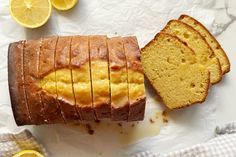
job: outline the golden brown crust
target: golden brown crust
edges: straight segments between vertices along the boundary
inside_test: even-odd
[[[64,68],[70,68],[70,59],[71,41],[72,37],[59,37],[56,48],[55,55],[55,68],[56,70]],[[79,114],[75,105],[75,96],[74,99],[74,103],[72,104],[67,102],[64,98],[58,97],[58,100],[60,104],[60,107],[64,115],[65,121],[68,122],[77,122],[81,119]],[[73,91],[72,84],[72,80],[71,83],[71,88]],[[56,73],[56,79],[57,79],[57,71]],[[60,94],[57,92],[58,96]],[[57,80],[56,80],[56,84],[57,84]],[[58,89],[56,90],[58,91]]]
[[[133,36],[129,36],[131,37],[125,37],[123,38],[125,54],[126,54],[127,64],[128,71],[131,70],[133,70],[143,74],[144,73],[143,68],[141,62],[140,50],[138,44],[137,38]],[[129,99],[130,105],[128,121],[134,121],[143,120],[144,118],[144,114],[145,110],[146,98],[144,94],[142,97],[139,97],[134,100],[131,100],[130,96]],[[129,78],[129,75],[128,76]]]
[[[45,114],[44,116],[46,120],[45,119],[45,123],[50,124],[63,123],[66,121],[63,118],[61,111],[59,104],[60,106],[60,104],[56,97],[56,95],[54,95],[44,92],[46,91],[41,91],[40,94],[41,99],[44,106],[43,110]]]
[[[229,72],[230,70],[230,62],[227,55],[226,54],[224,50],[216,39],[209,31],[204,25],[195,19],[187,15],[181,15],[179,18],[179,20],[186,18],[185,17],[189,18],[195,22],[199,25],[206,31],[208,32],[208,33],[212,38],[217,45],[217,48],[221,49],[228,65],[227,69],[224,71],[222,71],[222,74],[225,74]]]
[[[126,66],[126,58],[124,50],[122,38],[120,37],[114,37],[109,39],[108,40],[109,59],[109,65],[112,70],[119,70],[123,68],[126,68],[127,64]]]
[[[89,62],[89,41],[87,36],[76,36],[72,38],[71,47],[71,67],[78,68],[79,68],[86,63]],[[91,100],[90,104],[86,104],[86,106],[83,105],[76,102],[77,111],[78,111],[82,120],[87,120],[85,121],[94,120],[94,114],[92,102],[92,98],[91,96]],[[91,82],[91,77],[90,79],[90,84]],[[73,74],[72,72],[72,76],[73,78]],[[91,89],[90,87],[90,91],[91,93]],[[74,82],[72,83],[74,84]],[[74,85],[73,86],[74,89]],[[92,93],[90,94],[92,95]]]
[[[137,38],[135,36],[132,36],[128,37],[124,37],[123,39],[124,45],[124,49],[128,52],[126,53],[127,63],[127,68],[138,71],[138,72],[142,73],[144,72],[143,69],[141,62],[141,60],[140,47],[139,49]]]
[[[144,98],[140,98],[130,104],[128,121],[140,121],[144,119],[145,109],[146,101],[146,97],[142,97]]]
[[[32,123],[37,125],[45,123],[46,120],[44,116],[45,115],[44,110],[43,104],[40,96],[40,92],[41,88],[36,84],[39,84],[38,76],[39,66],[39,58],[41,42],[41,38],[40,40],[30,40],[25,42],[24,51],[24,66],[23,66],[25,82],[26,96],[30,114],[32,121]]]
[[[19,126],[32,124],[31,119],[29,112],[27,103],[24,89],[23,70],[23,53],[24,41],[19,41],[21,42],[12,43],[9,45],[8,52],[8,79],[10,96],[13,113],[16,123]]]
[[[57,43],[58,37],[54,36],[52,37],[44,38],[42,41],[41,49],[39,57],[39,78],[42,78],[48,74],[53,71],[55,71],[55,66],[54,68],[55,60],[54,62],[55,56],[55,51]],[[45,122],[50,124],[55,123],[62,123],[66,120],[64,120],[62,111],[61,111],[59,102],[57,101],[57,97],[56,92],[53,96],[48,93],[43,92],[45,91],[41,91],[40,96],[42,100],[43,106],[44,107],[43,110],[45,114],[44,116],[47,121]],[[56,76],[54,79],[56,80]]]
[[[129,109],[128,90],[128,82],[127,65],[125,53],[124,48],[123,41],[121,37],[115,37],[108,39],[107,42],[109,54],[109,63],[110,75],[111,101],[111,116],[112,120],[119,121],[127,121],[128,119]],[[112,90],[113,82],[112,80],[114,80],[117,78],[111,78],[117,76],[111,74],[114,73],[118,72],[124,69],[125,69],[126,77],[125,82],[117,82],[120,83],[126,83],[127,88],[127,92],[126,95],[123,96],[128,98],[127,99],[125,102],[121,102],[125,104],[116,104],[115,100],[113,98],[113,92],[117,92]],[[119,77],[124,77],[122,76],[121,76]]]
[[[40,64],[39,69],[39,77],[42,78],[51,72],[54,71],[54,64],[55,54],[54,54],[58,38],[57,36],[53,36],[51,37],[43,38],[41,48],[39,59]]]
[[[88,37],[86,36],[75,36],[72,38],[71,47],[71,66],[77,68],[78,68],[84,64],[88,62],[89,62],[89,48]]]
[[[107,61],[108,59],[107,47],[106,43],[107,37],[102,35],[93,35],[95,36],[90,36],[89,38],[90,54],[90,60],[94,60],[101,59]]]
[[[107,36],[99,35],[95,35],[97,36],[89,36],[89,45],[90,63],[93,61],[98,60],[102,60],[108,63],[108,51],[106,42],[107,38]],[[106,99],[102,99],[105,101],[100,102],[94,100],[94,93],[93,96],[93,106],[96,116],[97,119],[111,118],[111,112],[110,99],[108,96]],[[93,80],[92,76],[93,70],[91,65],[90,64],[91,76],[92,88],[93,86]],[[109,75],[107,73],[107,78],[105,79],[109,79]],[[108,71],[108,67],[107,65],[107,69]],[[93,88],[92,91],[93,92],[94,92]]]
[[[168,35],[168,36],[173,38],[177,40],[187,47],[189,49],[194,53],[196,53],[189,47],[188,46],[188,45],[177,37],[169,34],[160,32],[161,33],[157,33],[154,38],[141,49],[141,55],[143,51],[145,51],[146,48],[152,45],[159,36],[163,34]],[[204,99],[203,97],[202,101],[197,101],[191,104],[186,104],[182,107],[178,108],[173,108],[176,109],[184,108],[190,106],[191,106],[197,103],[201,103],[205,101],[208,94],[209,89],[211,84],[210,81],[210,73],[208,70],[208,84],[206,92],[205,90]],[[164,104],[166,103],[163,101],[164,99],[161,95],[159,91],[157,90],[159,89],[152,88],[154,89]],[[148,79],[148,78],[145,73],[143,74],[146,76],[146,80],[152,85],[153,88],[153,86],[154,82],[153,84],[152,80]]]
[[[198,34],[199,38],[200,36],[202,40],[205,41],[205,42],[207,46],[211,51],[211,54],[209,54],[210,59],[211,58],[215,57],[217,61],[218,70],[220,74],[220,75],[217,80],[216,79],[213,83],[211,80],[211,84],[215,84],[221,81],[222,79],[222,72],[219,60],[215,55],[214,52],[204,37],[196,30],[192,27],[185,23],[177,20],[170,20],[165,27],[161,32],[166,33],[166,31],[165,30],[169,28],[171,24],[171,23],[175,22],[180,24],[189,29],[197,34]],[[188,47],[188,43],[186,43],[187,45]]]

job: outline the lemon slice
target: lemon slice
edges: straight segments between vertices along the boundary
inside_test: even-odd
[[[36,28],[41,26],[45,24],[48,20],[51,15],[52,8],[50,0],[10,0],[10,12],[15,21],[21,25],[28,28]]]
[[[14,155],[13,157],[45,157],[43,155],[38,152],[34,150],[26,150],[22,151]]]
[[[61,10],[68,10],[72,8],[77,4],[78,0],[52,0],[52,4],[56,9]]]

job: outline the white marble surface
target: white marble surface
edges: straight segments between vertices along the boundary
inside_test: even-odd
[[[80,0],[79,4],[72,11],[63,13],[54,11],[51,19],[46,25],[38,29],[33,30],[25,29],[15,23],[9,15],[7,0],[2,1],[0,7],[0,108],[0,132],[5,132],[7,131],[14,132],[24,128],[17,128],[12,117],[9,98],[7,79],[7,48],[9,43],[17,40],[37,38],[48,35],[101,34],[108,34],[109,36],[120,35],[137,35],[141,47],[145,45],[166,23],[170,19],[177,18],[181,13],[186,13],[195,17],[209,28],[215,35],[220,43],[227,53],[231,62],[231,72],[225,76],[223,80],[218,84],[212,87],[206,102],[202,105],[196,106],[176,112],[170,115],[171,121],[168,125],[161,130],[161,134],[156,137],[142,140],[129,147],[114,148],[115,139],[103,139],[103,137],[95,136],[91,137],[79,134],[78,130],[61,126],[51,126],[29,127],[44,145],[51,150],[52,155],[59,157],[68,156],[68,151],[71,157],[75,156],[79,154],[83,156],[122,156],[119,154],[124,153],[128,156],[136,152],[149,148],[158,153],[166,152],[207,140],[214,135],[214,131],[215,125],[221,124],[232,121],[236,121],[236,51],[236,0],[149,0],[146,1],[142,0],[92,0],[88,1],[84,0]],[[148,90],[149,97],[148,103],[154,103]]]

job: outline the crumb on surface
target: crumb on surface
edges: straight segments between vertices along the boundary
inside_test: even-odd
[[[164,118],[163,117],[163,122],[166,123],[168,123],[168,119]]]
[[[94,134],[94,130],[92,128],[90,124],[86,124],[86,127],[88,134],[93,135]]]
[[[132,127],[136,126],[135,125],[134,122],[131,126]]]
[[[166,117],[167,115],[167,111],[165,109],[162,113],[162,116]]]
[[[154,123],[155,122],[151,117],[149,120],[150,123]]]
[[[165,109],[162,113],[162,118],[164,123],[168,123],[167,111]]]
[[[122,123],[118,123],[118,126],[122,126]]]

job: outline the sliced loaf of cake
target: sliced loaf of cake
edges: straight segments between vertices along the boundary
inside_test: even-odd
[[[176,36],[187,44],[196,54],[196,56],[197,62],[205,66],[209,70],[210,74],[210,80],[211,84],[213,84],[217,83],[221,80],[222,76],[222,73],[220,64],[218,59],[209,45],[202,35],[192,27],[180,21],[176,20],[171,20],[162,31],[164,33],[168,33],[173,35]]]
[[[223,75],[224,74],[230,71],[230,63],[228,58],[225,52],[222,48],[221,46],[211,33],[207,30],[207,28],[200,23],[200,22],[193,18],[187,15],[181,15],[178,20],[179,20],[191,26],[196,30],[203,36],[210,46],[211,48],[214,52],[217,58],[219,59],[222,71]]]
[[[186,44],[176,37],[168,34],[160,33],[141,50],[141,59],[144,69],[145,74],[153,86],[159,94],[165,104],[171,109],[180,108],[196,103],[204,101],[208,93],[209,82],[210,78],[208,70],[203,66],[196,62],[196,56],[193,50],[189,48]]]

